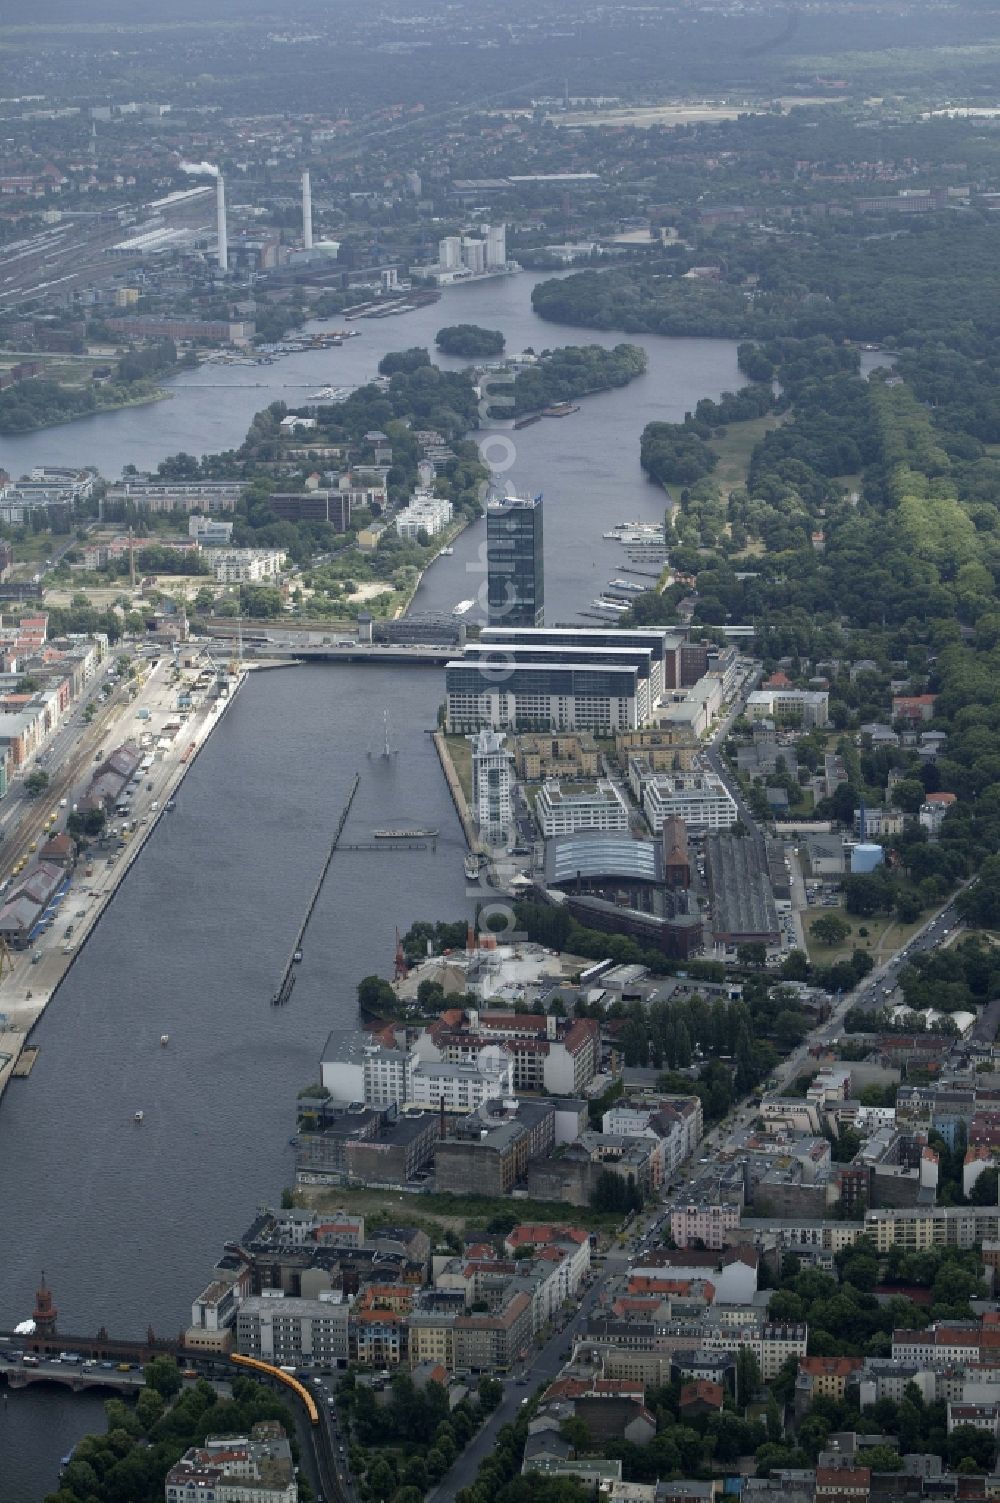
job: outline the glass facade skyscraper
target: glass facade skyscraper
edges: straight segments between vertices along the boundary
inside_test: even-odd
[[[532,627],[543,625],[544,603],[543,533],[542,496],[529,499],[507,495],[489,499],[486,509],[489,626]]]

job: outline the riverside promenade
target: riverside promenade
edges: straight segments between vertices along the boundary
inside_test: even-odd
[[[77,864],[57,921],[27,951],[11,951],[0,979],[0,1097],[16,1072],[19,1061],[31,1033],[161,818],[171,816],[166,807],[245,680],[247,668],[227,677],[224,695],[205,698],[171,737],[163,735],[167,726],[180,718],[177,708],[179,684],[171,681],[175,668],[168,655],[150,672],[137,697],[123,705],[117,718],[103,728],[101,751],[108,753],[124,742],[148,734],[157,748],[153,765],[143,776],[126,822],[133,827],[119,847],[108,852],[93,847],[84,852]],[[83,796],[92,769],[85,769],[69,800],[70,806]],[[65,826],[65,811],[61,811],[54,835]],[[47,809],[51,800],[43,796],[38,803]]]

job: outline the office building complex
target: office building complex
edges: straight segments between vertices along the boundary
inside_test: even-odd
[[[498,496],[488,501],[486,509],[489,622],[490,626],[537,627],[542,625],[544,606],[543,534],[542,496],[528,499],[514,496]]]
[[[472,733],[484,727],[507,730],[549,728],[561,730],[583,730],[604,735],[638,727],[640,721],[638,671],[635,667],[569,663],[554,661],[513,664],[501,678],[495,665],[472,657],[467,660],[451,660],[446,666],[447,728],[452,733]]]

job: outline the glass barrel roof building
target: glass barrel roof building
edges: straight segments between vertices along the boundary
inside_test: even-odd
[[[662,847],[659,841],[634,839],[626,833],[606,832],[588,832],[554,838],[545,843],[545,883],[552,886],[604,878],[629,882],[646,882],[657,885],[663,883],[663,866]]]

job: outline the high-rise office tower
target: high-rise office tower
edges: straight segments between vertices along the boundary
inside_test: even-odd
[[[308,250],[313,248],[313,227],[310,172],[307,170],[302,173],[301,185],[302,197],[303,248]]]
[[[483,227],[486,240],[486,266],[488,270],[502,269],[506,264],[507,259],[506,246],[506,225],[502,223],[498,225],[489,224]]]
[[[544,601],[543,537],[542,495],[530,499],[513,496],[498,496],[489,500],[486,507],[489,626],[533,627],[543,625]]]
[[[228,242],[226,200],[224,179],[221,173],[217,175],[216,186],[217,210],[217,263],[220,270],[224,272],[228,271]]]

